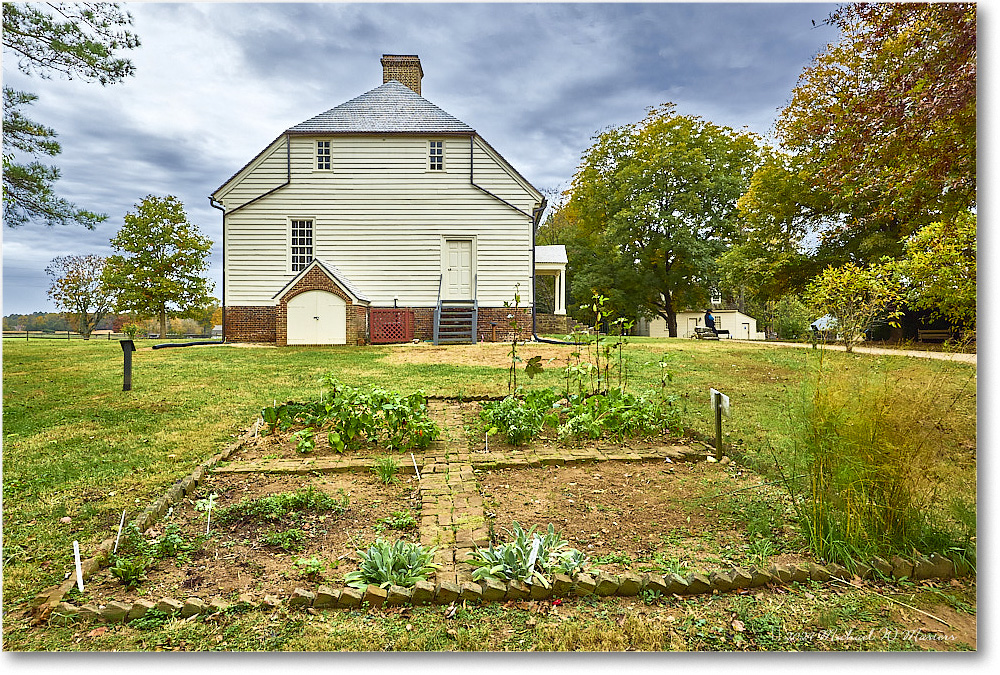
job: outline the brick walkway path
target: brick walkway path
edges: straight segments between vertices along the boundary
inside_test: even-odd
[[[414,460],[419,470],[419,492],[421,500],[420,543],[440,547],[434,560],[442,566],[436,574],[436,579],[460,584],[471,579],[471,567],[463,564],[476,546],[485,547],[489,543],[487,522],[475,474],[476,470],[552,466],[597,461],[662,461],[666,458],[681,461],[704,458],[707,453],[685,446],[662,446],[639,452],[629,452],[610,445],[591,448],[540,447],[505,453],[472,450],[464,427],[459,404],[436,400],[428,402],[430,415],[442,430],[442,434],[422,455],[399,454],[394,457],[404,473],[415,474]],[[283,460],[263,460],[252,462],[237,462],[214,469],[218,473],[270,473],[289,474],[357,472],[370,470],[374,458],[337,457],[328,459]]]

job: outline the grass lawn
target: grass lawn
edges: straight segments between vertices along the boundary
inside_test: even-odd
[[[667,635],[648,618],[659,613],[681,622],[701,600],[671,608],[639,603],[633,609],[622,599],[579,604],[573,618],[538,617],[526,634],[531,609],[471,608],[454,636],[435,610],[413,610],[412,618],[335,613],[319,617],[299,614],[274,626],[275,616],[231,616],[220,625],[172,622],[145,632],[126,627],[108,628],[107,639],[77,642],[74,627],[29,629],[8,619],[40,589],[60,581],[72,564],[72,540],[79,540],[84,553],[114,532],[123,509],[133,515],[252,423],[263,405],[318,396],[317,377],[333,371],[344,384],[380,386],[406,393],[419,388],[432,395],[465,396],[507,393],[507,345],[286,348],[214,346],[151,350],[153,342],[137,341],[132,392],[122,392],[122,351],[116,342],[5,341],[3,348],[3,576],[5,649],[284,649],[456,649],[481,647],[489,649],[619,649],[630,645],[599,640],[605,622],[641,649],[682,648],[670,641],[679,634],[691,636],[686,648],[731,648],[697,638],[698,630]],[[940,411],[936,424],[946,428],[934,471],[942,490],[975,499],[976,368],[965,364],[891,356],[852,355],[754,344],[635,338],[625,350],[633,390],[660,387],[659,358],[670,354],[671,390],[682,396],[685,426],[707,436],[713,427],[707,389],[715,387],[732,397],[733,416],[726,424],[727,441],[750,461],[766,462],[769,444],[780,443],[788,432],[788,413],[821,357],[837,371],[881,374],[902,392],[925,392],[920,404]],[[562,371],[572,347],[537,346],[547,369],[527,387],[563,386]],[[720,605],[736,603],[722,623],[731,622],[734,611],[756,621],[752,601],[734,596]],[[968,604],[956,588],[948,605],[957,611]],[[875,623],[890,619],[883,606],[873,614]],[[698,619],[712,623],[717,607]],[[404,629],[408,622],[422,631]]]

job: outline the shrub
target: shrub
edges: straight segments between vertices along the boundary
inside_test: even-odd
[[[384,588],[394,585],[411,588],[418,581],[423,581],[440,566],[432,561],[437,547],[426,548],[419,544],[398,540],[393,544],[379,537],[366,551],[358,551],[361,561],[360,569],[346,574],[345,581],[347,585],[364,590],[368,584],[375,584]]]

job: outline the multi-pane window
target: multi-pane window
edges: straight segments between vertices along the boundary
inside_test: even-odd
[[[331,142],[327,140],[328,141],[317,141],[316,152],[317,169],[323,170],[327,170],[331,169]]]
[[[291,220],[291,271],[296,272],[305,269],[313,258],[313,220]]]
[[[444,141],[429,141],[429,170],[443,171],[444,167]]]

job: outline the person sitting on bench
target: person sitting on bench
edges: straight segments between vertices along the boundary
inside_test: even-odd
[[[716,329],[715,324],[715,320],[712,314],[710,309],[708,309],[705,314],[704,321],[706,327],[710,329],[714,332]]]

